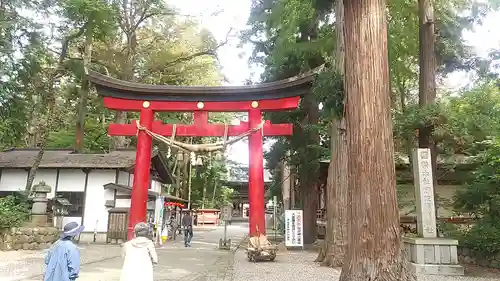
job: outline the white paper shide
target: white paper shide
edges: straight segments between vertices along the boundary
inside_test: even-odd
[[[303,247],[303,210],[285,210],[285,245],[288,247]]]

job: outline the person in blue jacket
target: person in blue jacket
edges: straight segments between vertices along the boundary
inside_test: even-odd
[[[80,265],[80,253],[78,248],[72,241],[74,237],[79,235],[83,230],[85,226],[80,226],[75,222],[70,222],[64,226],[62,233],[59,240],[55,242],[49,250],[45,258],[46,268],[43,281],[74,281],[79,277]]]

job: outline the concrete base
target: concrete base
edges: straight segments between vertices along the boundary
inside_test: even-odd
[[[413,272],[417,274],[434,275],[460,276],[464,276],[464,268],[460,265],[444,265],[424,264],[420,264],[410,263],[410,268]]]
[[[433,275],[447,275],[460,276],[464,275],[464,270],[462,266],[458,264],[458,260],[457,249],[458,241],[453,239],[437,238],[419,238],[405,237],[403,240],[407,253],[407,257],[411,263],[411,268],[415,273]]]

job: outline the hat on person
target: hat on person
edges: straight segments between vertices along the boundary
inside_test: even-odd
[[[62,238],[69,237],[73,237],[78,235],[83,231],[84,227],[85,226],[79,226],[78,223],[74,222],[68,222],[64,227],[60,237]]]

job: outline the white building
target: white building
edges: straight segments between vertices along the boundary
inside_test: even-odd
[[[120,150],[107,154],[77,154],[70,150],[46,150],[35,177],[34,184],[43,181],[52,187],[52,191],[48,195],[49,199],[58,196],[68,199],[71,204],[69,215],[64,218],[63,225],[68,222],[74,221],[85,226],[84,231],[80,237],[80,241],[106,242],[110,232],[114,232],[115,237],[117,230],[126,233],[133,178],[133,172],[135,160],[135,150]],[[0,197],[25,189],[29,171],[39,150],[35,149],[11,149],[0,153]],[[156,201],[162,190],[162,184],[173,183],[162,153],[154,152],[151,163],[151,180],[149,188],[148,216],[154,219]],[[113,217],[109,223],[110,214],[116,212],[121,213],[123,217]]]

